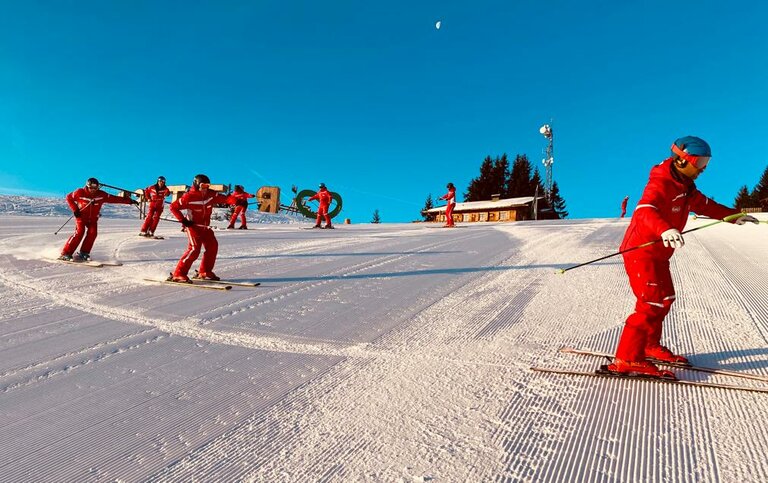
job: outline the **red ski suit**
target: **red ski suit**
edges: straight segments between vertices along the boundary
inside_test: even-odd
[[[451,188],[446,194],[438,199],[447,201],[446,210],[446,226],[454,226],[454,223],[452,215],[454,207],[456,203],[455,198],[455,188]]]
[[[324,218],[326,222],[326,226],[331,226],[331,219],[328,213],[329,207],[332,200],[331,193],[326,189],[328,188],[323,187],[314,195],[308,199],[308,201],[317,200],[319,201],[319,207],[317,213],[316,226],[320,225],[323,218]]]
[[[668,261],[674,252],[674,248],[665,246],[660,242],[623,254],[624,264],[636,301],[635,310],[627,319],[616,350],[616,359],[633,362],[645,360],[645,349],[660,345],[663,320],[668,313],[675,298],[675,293]],[[740,211],[719,204],[703,195],[696,187],[692,180],[673,171],[672,157],[651,169],[649,181],[631,219],[620,248],[624,250],[659,239],[664,231],[674,228],[683,232],[690,211],[716,219],[722,219]]]
[[[156,183],[155,185],[148,187],[144,190],[144,198],[148,201],[146,217],[140,231],[146,233],[154,233],[158,224],[164,208],[164,201],[166,197],[170,195],[170,190],[164,185],[161,189]]]
[[[192,264],[198,257],[202,248],[206,249],[199,267],[199,274],[207,274],[212,272],[215,264],[218,248],[218,244],[213,230],[209,227],[212,210],[215,205],[227,203],[227,197],[209,189],[203,191],[193,186],[189,191],[170,205],[170,211],[179,222],[186,219],[180,210],[189,210],[194,225],[187,227],[186,232],[188,236],[188,246],[178,263],[173,276],[187,276]]]
[[[72,255],[80,244],[81,240],[83,241],[80,251],[89,254],[92,248],[98,233],[97,224],[101,207],[104,203],[131,204],[131,199],[111,195],[99,189],[94,191],[84,188],[80,188],[66,195],[66,200],[73,213],[77,208],[80,212],[80,216],[76,218],[75,232],[69,237],[62,250],[61,255]]]
[[[246,227],[247,225],[246,216],[246,212],[248,208],[248,198],[255,198],[255,195],[243,191],[239,192],[234,192],[229,195],[227,203],[235,207],[229,223],[229,227],[233,227],[238,217],[241,219],[241,228]]]

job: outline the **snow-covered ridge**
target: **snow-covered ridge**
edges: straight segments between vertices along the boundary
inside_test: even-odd
[[[31,215],[55,217],[60,216],[69,217],[72,213],[64,198],[38,197],[0,194],[0,214],[13,215]],[[247,213],[248,223],[296,223],[302,221],[306,222],[308,219],[284,213],[272,214],[259,212],[251,208]],[[101,207],[101,215],[107,218],[138,219],[140,215],[136,207],[130,205],[106,204]],[[214,219],[224,220],[226,216],[226,210],[217,208],[214,212]],[[163,216],[171,216],[167,208]]]

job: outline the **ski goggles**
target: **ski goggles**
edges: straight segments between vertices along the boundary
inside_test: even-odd
[[[85,186],[90,190],[98,190],[100,187],[100,185],[98,184],[89,184]]]
[[[680,149],[677,145],[673,144],[671,148],[672,152],[681,158],[689,163],[699,171],[703,170],[707,165],[712,156],[698,156],[692,155]]]

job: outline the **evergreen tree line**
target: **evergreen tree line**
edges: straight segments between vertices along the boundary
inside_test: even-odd
[[[477,201],[490,200],[493,195],[498,195],[502,198],[512,198],[534,196],[537,192],[540,197],[545,197],[546,194],[538,168],[534,168],[525,154],[517,154],[510,168],[506,153],[493,159],[489,154],[483,161],[480,168],[480,176],[471,181],[464,196],[465,201]],[[553,182],[550,199],[539,199],[540,217],[563,218],[568,216],[565,201],[560,194],[557,182]]]
[[[742,186],[739,190],[735,199],[734,206],[738,209],[761,207],[763,211],[768,211],[768,168],[767,166],[758,183],[750,193],[746,185]]]
[[[507,155],[503,155],[499,157],[493,158],[489,155],[482,162],[480,168],[480,175],[476,178],[472,179],[464,196],[464,201],[490,201],[495,194],[501,198],[532,197],[537,193],[541,198],[538,203],[539,218],[564,218],[568,216],[565,201],[560,194],[557,182],[553,182],[551,197],[547,200],[538,167],[534,168],[525,154],[518,154],[510,167]],[[435,206],[431,194],[427,198],[422,213],[425,220],[429,219],[425,212]]]

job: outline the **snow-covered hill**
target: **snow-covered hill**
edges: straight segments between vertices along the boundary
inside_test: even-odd
[[[533,365],[591,371],[601,360],[557,352],[564,345],[612,351],[633,301],[620,259],[612,258],[559,275],[557,269],[615,252],[628,220],[602,219],[471,225],[446,231],[433,224],[342,225],[335,230],[303,230],[302,225],[260,224],[247,231],[216,231],[220,250],[215,272],[229,280],[262,282],[260,287],[215,291],[150,282],[171,272],[187,243],[176,227],[162,226],[165,241],[136,237],[136,219],[102,218],[93,257],[124,262],[122,267],[90,268],[45,260],[57,254],[69,233],[53,234],[69,215],[63,216],[0,216],[0,413],[0,481],[549,481],[768,481],[767,394],[632,381],[540,374],[529,370]],[[678,298],[665,328],[665,342],[697,363],[768,377],[768,224],[739,226],[721,224],[690,234],[672,262]],[[684,378],[768,388],[767,382],[675,370]],[[694,220],[688,226],[700,226],[710,220]]]

